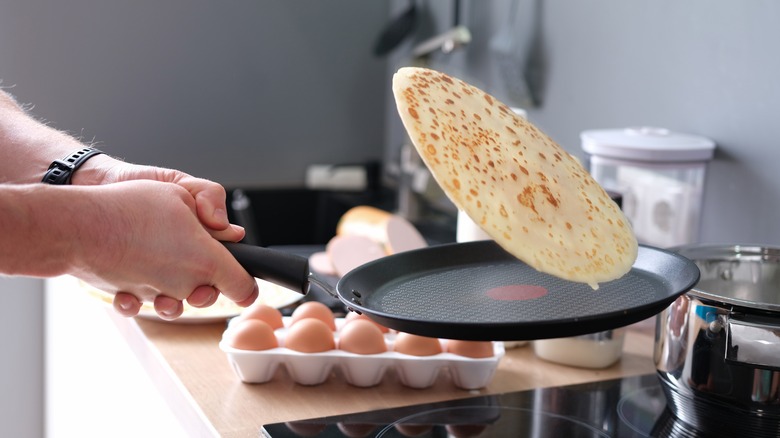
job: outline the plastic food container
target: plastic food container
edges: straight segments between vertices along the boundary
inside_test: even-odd
[[[539,357],[548,361],[581,368],[592,368],[596,369],[605,368],[614,364],[621,358],[624,345],[625,329],[618,329],[579,336],[538,340],[533,342],[534,353]]]
[[[222,340],[219,345],[221,350],[226,353],[228,360],[238,377],[245,383],[263,383],[272,380],[278,368],[283,365],[293,380],[300,385],[318,385],[338,376],[334,371],[338,369],[349,384],[359,387],[371,387],[381,383],[387,371],[393,369],[397,373],[402,384],[412,388],[427,388],[435,383],[440,372],[448,372],[454,385],[462,389],[476,389],[486,387],[493,378],[498,364],[505,352],[502,342],[493,342],[494,355],[487,358],[471,358],[444,352],[433,356],[412,356],[392,351],[395,335],[392,331],[384,336],[388,351],[380,354],[361,355],[340,350],[331,350],[319,353],[303,353],[283,347],[285,335],[292,319],[286,316],[283,320],[285,327],[274,331],[280,347],[262,351],[249,351],[232,348]],[[344,318],[335,318],[337,330],[333,335],[338,339],[339,331],[345,324]],[[439,340],[444,348],[446,340]]]
[[[707,163],[711,160],[714,154],[715,144],[709,138],[673,132],[665,128],[641,127],[635,128],[600,130],[588,130],[581,133],[582,148],[586,155],[588,168],[594,179],[606,189],[620,193],[623,198],[623,211],[631,222],[639,242],[658,247],[669,247],[698,242],[698,237],[703,193]]]

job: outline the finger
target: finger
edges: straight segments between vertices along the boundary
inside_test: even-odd
[[[166,320],[173,320],[179,317],[183,312],[183,303],[180,301],[173,298],[162,295],[158,295],[154,300],[154,309],[160,318]]]
[[[244,228],[238,225],[231,224],[228,228],[224,230],[216,230],[205,228],[213,238],[220,241],[238,242],[244,238],[245,234]]]
[[[116,312],[125,317],[132,317],[137,315],[140,310],[142,303],[134,295],[123,292],[119,292],[114,295],[113,302],[113,306]]]
[[[198,286],[187,298],[187,303],[194,307],[201,308],[213,305],[217,300],[219,293],[213,286]]]
[[[211,282],[213,286],[229,299],[241,306],[247,306],[254,302],[259,295],[259,289],[256,280],[246,272],[246,271],[223,245],[213,242],[218,245],[215,248],[215,254],[218,254],[219,258],[217,265],[221,268],[215,272]]]
[[[228,218],[226,202],[226,193],[224,188],[220,184],[207,180],[186,175],[175,181],[190,192],[196,202],[198,218],[203,224],[212,229],[217,230],[224,230],[228,228],[230,224]]]
[[[227,228],[229,225],[226,203],[226,196],[224,188],[211,181],[209,186],[204,185],[201,190],[194,194],[196,202],[199,219],[205,224],[214,229],[219,230]]]
[[[254,289],[250,296],[243,300],[235,302],[240,306],[243,307],[247,307],[254,303],[258,297],[259,295],[259,289],[258,285],[255,281],[254,284]]]

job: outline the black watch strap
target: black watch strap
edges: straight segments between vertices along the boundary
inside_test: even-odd
[[[73,173],[90,158],[103,153],[102,151],[91,147],[85,147],[69,155],[61,160],[56,160],[52,162],[42,180],[45,183],[57,185],[65,185],[70,184]]]

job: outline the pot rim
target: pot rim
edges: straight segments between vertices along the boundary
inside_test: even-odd
[[[695,262],[701,268],[701,262],[726,262],[733,261],[765,264],[770,263],[780,265],[780,246],[753,244],[693,244],[674,247],[669,249]],[[706,290],[700,285],[704,278],[703,274],[698,283],[687,293],[700,298],[711,300],[748,309],[754,309],[780,313],[780,289],[778,289],[776,302],[762,301],[727,295]]]

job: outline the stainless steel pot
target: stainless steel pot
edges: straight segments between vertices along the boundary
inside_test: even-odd
[[[701,279],[693,289],[680,297],[657,317],[654,359],[661,384],[673,414],[697,430],[723,436],[780,437],[780,248],[757,246],[685,246],[674,250],[695,262],[701,271]]]

